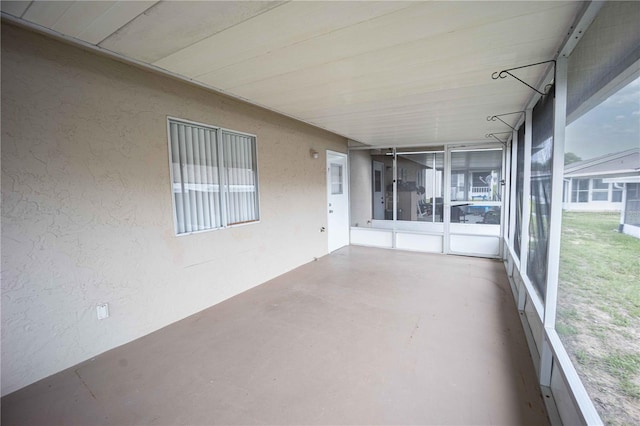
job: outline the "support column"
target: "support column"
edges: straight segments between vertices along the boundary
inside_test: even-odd
[[[555,328],[560,255],[560,249],[562,225],[562,209],[565,141],[567,92],[567,57],[560,56],[556,64],[553,134],[553,151],[552,186],[549,227],[549,235],[547,259],[547,272],[543,322],[545,330]],[[541,355],[540,381],[542,386],[550,386],[551,379],[553,355],[548,341],[545,337]]]
[[[528,256],[529,228],[531,209],[531,157],[532,135],[532,116],[533,108],[525,110],[525,137],[524,150],[523,193],[522,197],[523,199],[521,229],[520,254],[520,270],[522,275],[526,276],[527,272]]]
[[[517,185],[517,167],[518,145],[518,132],[514,130],[513,134],[511,146],[511,182],[509,198],[510,211],[509,218],[509,229],[508,242],[509,247],[513,248],[515,235],[515,225],[517,206],[517,197],[516,193]]]
[[[450,254],[450,228],[449,224],[450,218],[451,188],[451,155],[450,148],[446,147],[444,154],[444,184],[443,203],[442,219],[443,221],[443,254]],[[467,183],[465,180],[465,187]]]
[[[513,143],[513,136],[515,132],[514,130],[512,133],[511,141],[504,145],[503,150],[502,172],[499,184],[500,190],[500,200],[502,204],[501,209],[501,224],[499,250],[504,261],[508,258],[508,248],[511,244],[505,244],[505,242],[509,241],[509,236],[512,232],[513,223],[509,220],[511,215],[507,215],[507,209],[510,205],[510,198],[512,181],[511,176],[511,147]],[[510,214],[512,209],[508,208]]]

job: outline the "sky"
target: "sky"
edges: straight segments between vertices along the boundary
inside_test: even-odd
[[[584,160],[610,153],[618,152],[640,146],[640,78],[638,78],[578,119],[567,126],[565,138],[565,152],[573,152]]]

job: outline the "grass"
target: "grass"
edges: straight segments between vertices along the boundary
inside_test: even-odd
[[[621,390],[626,394],[630,396],[635,399],[640,399],[640,386],[637,385],[631,381],[627,379],[623,379],[622,381],[621,379]]]
[[[615,354],[605,357],[604,361],[610,373],[619,379],[622,392],[635,399],[640,399],[640,387],[633,382],[633,378],[640,372],[640,354],[630,354]]]
[[[613,374],[621,378],[627,378],[631,375],[640,372],[640,354],[613,354],[605,357],[605,363]]]
[[[587,365],[589,362],[589,356],[587,352],[583,350],[579,350],[575,352],[575,356],[579,363],[579,364],[583,365]]]
[[[578,329],[572,325],[563,323],[558,323],[556,327],[557,332],[562,336],[570,336],[578,334]]]
[[[601,402],[596,405],[605,423],[640,424],[639,409],[625,411],[625,404],[639,407],[640,398],[640,240],[617,232],[620,213],[600,213],[564,212],[563,219],[558,297],[558,319],[556,328],[571,355],[592,399],[597,399]]]
[[[563,217],[563,230],[561,250],[561,258],[560,281],[597,298],[594,302],[598,303],[602,310],[615,309],[618,315],[622,317],[630,316],[634,318],[640,318],[640,289],[637,284],[640,280],[640,240],[617,232],[619,213],[586,213],[566,212]]]

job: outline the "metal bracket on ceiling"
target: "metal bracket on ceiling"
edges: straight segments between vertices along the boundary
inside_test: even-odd
[[[496,134],[512,134],[512,132],[498,132],[494,133],[490,133],[485,135],[486,138],[490,138],[492,137],[506,147],[507,146],[508,138],[504,141],[497,137]]]
[[[544,64],[553,63],[554,70],[554,76],[555,74],[556,60],[548,60],[550,61],[545,61],[513,68],[503,70],[498,72],[494,72],[491,77],[495,80],[500,79],[504,79],[509,75],[533,90],[543,96],[547,94],[548,89],[553,85],[550,84],[546,85],[543,93],[537,89],[511,73],[511,71],[530,67]]]
[[[501,114],[490,116],[487,117],[487,121],[494,121],[499,120],[510,128],[515,131],[518,130],[506,122],[502,119],[500,117],[509,115],[518,114],[525,114],[525,111],[515,111],[517,112],[513,112]]]

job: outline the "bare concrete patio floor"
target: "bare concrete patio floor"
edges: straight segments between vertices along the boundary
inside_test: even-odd
[[[340,250],[167,327],[13,393],[2,398],[2,425],[43,425],[66,424],[93,425],[328,424],[458,424],[543,425],[549,423],[503,264],[494,260],[454,256],[435,255],[350,246]]]

